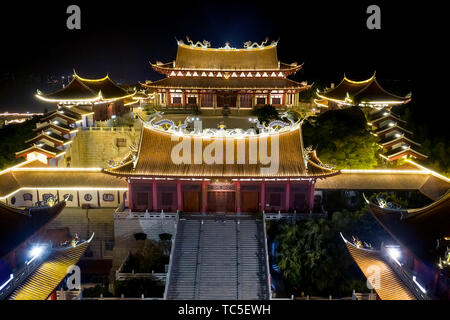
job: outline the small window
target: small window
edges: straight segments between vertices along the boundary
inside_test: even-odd
[[[103,194],[103,200],[106,202],[110,202],[114,201],[114,195],[112,194]]]
[[[73,194],[64,194],[63,197],[63,199],[66,199],[66,201],[73,201]]]
[[[84,196],[84,200],[87,201],[91,201],[93,197],[92,196],[91,194],[85,194]]]
[[[119,147],[126,147],[127,145],[127,139],[125,138],[117,138],[116,141],[116,146]]]
[[[30,193],[27,193],[23,194],[23,200],[26,201],[32,201],[33,197],[34,196]]]
[[[196,104],[197,102],[197,98],[195,97],[188,97],[187,99],[187,103],[190,104]]]
[[[256,104],[258,105],[262,105],[266,103],[266,98],[262,97],[258,97],[256,100]]]
[[[172,103],[175,104],[181,104],[182,102],[182,98],[180,97],[172,97]]]
[[[276,98],[272,98],[272,104],[276,105],[280,105],[281,103],[281,98],[277,97]]]
[[[16,198],[13,196],[11,199],[11,203],[13,206],[16,202]]]

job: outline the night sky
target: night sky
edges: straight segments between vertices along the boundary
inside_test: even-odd
[[[16,1],[6,6],[2,3],[2,17],[0,21],[3,56],[0,63],[0,111],[41,111],[46,105],[37,102],[33,96],[36,89],[49,90],[47,80],[49,76],[58,77],[71,74],[73,67],[81,77],[99,77],[109,73],[111,78],[120,83],[133,83],[162,78],[150,68],[149,61],[169,62],[176,58],[176,38],[184,40],[188,35],[195,42],[205,39],[211,41],[212,47],[222,47],[228,40],[232,47],[242,47],[247,40],[262,42],[266,36],[273,40],[280,39],[278,46],[278,59],[284,62],[305,62],[303,70],[296,75],[296,80],[327,83],[340,81],[345,71],[348,77],[359,79],[369,78],[375,69],[379,81],[389,87],[398,87],[397,93],[405,94],[411,91],[417,98],[421,91],[429,93],[429,84],[436,82],[436,74],[445,72],[439,61],[446,54],[440,41],[435,40],[444,36],[444,20],[439,20],[439,15],[444,13],[443,8],[420,6],[411,2],[396,1],[397,5],[376,1],[359,1],[354,3],[346,1],[294,1],[249,2],[151,1],[140,2],[82,1],[34,2],[30,4]],[[381,8],[382,30],[367,30],[366,25],[366,7],[371,4],[378,4]],[[81,9],[81,30],[67,30],[66,25],[66,8],[71,4],[78,4]]]

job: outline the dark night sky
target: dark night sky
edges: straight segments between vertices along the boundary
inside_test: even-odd
[[[444,35],[444,21],[437,17],[444,12],[443,8],[421,6],[405,1],[396,1],[396,5],[378,1],[338,2],[311,1],[290,1],[252,2],[148,1],[144,2],[82,1],[35,2],[28,4],[17,1],[3,8],[0,21],[3,56],[0,63],[0,111],[41,111],[45,105],[37,104],[33,96],[37,88],[45,91],[47,87],[45,81],[49,75],[58,76],[70,74],[74,67],[81,76],[89,77],[102,76],[108,72],[114,81],[131,83],[162,78],[152,70],[147,62],[159,60],[165,62],[174,60],[176,52],[175,37],[184,40],[187,34],[194,41],[205,39],[211,41],[213,47],[222,47],[227,40],[233,47],[242,47],[243,42],[250,40],[260,42],[266,37],[280,40],[278,47],[279,61],[305,63],[304,68],[297,76],[297,80],[336,82],[342,78],[344,71],[349,76],[357,79],[368,78],[376,69],[378,79],[388,85],[398,82],[404,88],[402,94],[411,91],[416,95],[438,74],[443,72],[438,60],[445,55],[442,43],[434,40]],[[374,3],[380,5],[382,13],[382,29],[373,31],[366,28],[366,7]],[[82,30],[71,30],[66,29],[66,7],[71,4],[79,4],[82,14]],[[10,81],[13,74],[15,81]]]

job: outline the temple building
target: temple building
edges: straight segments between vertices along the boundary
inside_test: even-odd
[[[36,96],[39,99],[48,102],[57,104],[59,108],[63,106],[70,109],[75,108],[73,111],[77,113],[81,110],[85,110],[85,116],[93,112],[93,121],[102,121],[110,119],[113,116],[120,116],[130,111],[128,107],[124,105],[124,100],[133,96],[135,92],[131,93],[120,87],[111,80],[108,75],[103,78],[97,79],[91,79],[81,78],[74,70],[71,82],[61,89],[51,93],[45,94],[38,90]],[[87,127],[87,120],[82,123]]]
[[[314,202],[315,181],[340,173],[321,163],[314,151],[304,147],[300,123],[290,125],[278,130],[266,126],[260,134],[243,132],[239,129],[206,129],[202,132],[189,132],[173,126],[168,130],[162,129],[167,120],[160,120],[159,122],[146,124],[143,129],[138,149],[130,154],[119,166],[103,170],[108,174],[127,179],[129,190],[128,207],[130,211],[167,212],[218,213],[227,213],[288,212],[309,213],[315,211]],[[181,137],[183,142],[178,142]],[[182,159],[176,158],[181,155]]]
[[[375,108],[390,108],[395,105],[407,103],[411,100],[411,94],[404,96],[398,96],[383,89],[376,79],[375,72],[373,76],[366,80],[360,81],[349,80],[345,75],[342,81],[335,87],[334,84],[329,88],[321,92],[319,91],[316,92],[318,98],[314,100],[317,106],[332,109],[354,106],[370,107]]]
[[[260,44],[248,42],[240,49],[230,47],[228,43],[223,48],[211,48],[210,43],[206,41],[194,43],[188,39],[191,44],[186,44],[182,41],[178,41],[177,55],[175,61],[165,63],[157,62],[151,65],[154,70],[166,76],[166,78],[154,82],[148,81],[143,85],[150,92],[156,93],[155,102],[158,106],[178,107],[195,106],[205,109],[212,109],[226,107],[238,109],[247,109],[268,104],[278,107],[294,106],[298,104],[298,93],[311,87],[305,83],[298,83],[286,77],[300,70],[303,66],[296,63],[287,64],[279,61],[277,55],[277,41],[265,46],[267,40]]]

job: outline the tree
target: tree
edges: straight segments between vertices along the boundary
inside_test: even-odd
[[[379,148],[376,142],[376,138],[370,134],[366,127],[366,120],[364,114],[358,106],[341,110],[331,110],[317,116],[309,118],[303,126],[303,133],[305,145],[311,145],[316,149],[321,160],[326,163],[336,166],[338,169],[345,168],[366,169],[375,167],[378,163],[378,152]]]
[[[157,242],[153,240],[144,240],[141,245],[135,253],[130,255],[128,259],[123,268],[123,272],[129,273],[133,271],[137,273],[149,273],[153,271],[158,272],[165,272],[165,265],[169,263],[169,257],[164,253],[168,251],[165,245],[162,243]]]
[[[444,116],[440,116],[435,112],[424,112],[423,104],[417,103],[413,100],[407,104],[393,107],[392,111],[401,116],[407,123],[408,128],[414,133],[413,140],[421,144],[420,152],[428,156],[428,159],[422,164],[435,170],[446,176],[450,176],[450,147],[448,143],[450,136],[447,123],[448,119]],[[430,107],[433,108],[439,107],[431,105]]]
[[[37,122],[39,121],[40,117],[33,117],[33,118],[22,123],[16,124],[11,124],[4,127],[0,129],[0,148],[2,151],[0,155],[0,170],[11,166],[23,161],[23,158],[19,159],[15,158],[15,152],[23,150],[27,147],[25,141],[32,138],[35,134],[33,131]]]
[[[389,236],[375,220],[371,215],[366,205],[359,210],[352,212],[345,210],[338,212],[334,212],[328,220],[324,219],[300,221],[292,224],[282,223],[276,237],[279,241],[279,266],[286,281],[287,287],[291,287],[292,293],[298,295],[302,292],[313,295],[327,296],[331,294],[337,296],[349,296],[354,288],[360,292],[368,290],[365,284],[365,279],[349,254],[345,245],[340,236],[340,231],[347,235],[355,235],[374,246],[378,246]]]
[[[271,121],[279,119],[279,115],[277,110],[276,109],[276,108],[271,105],[266,105],[259,107],[255,107],[252,112],[253,115],[257,117],[261,124],[262,123],[267,123]]]

